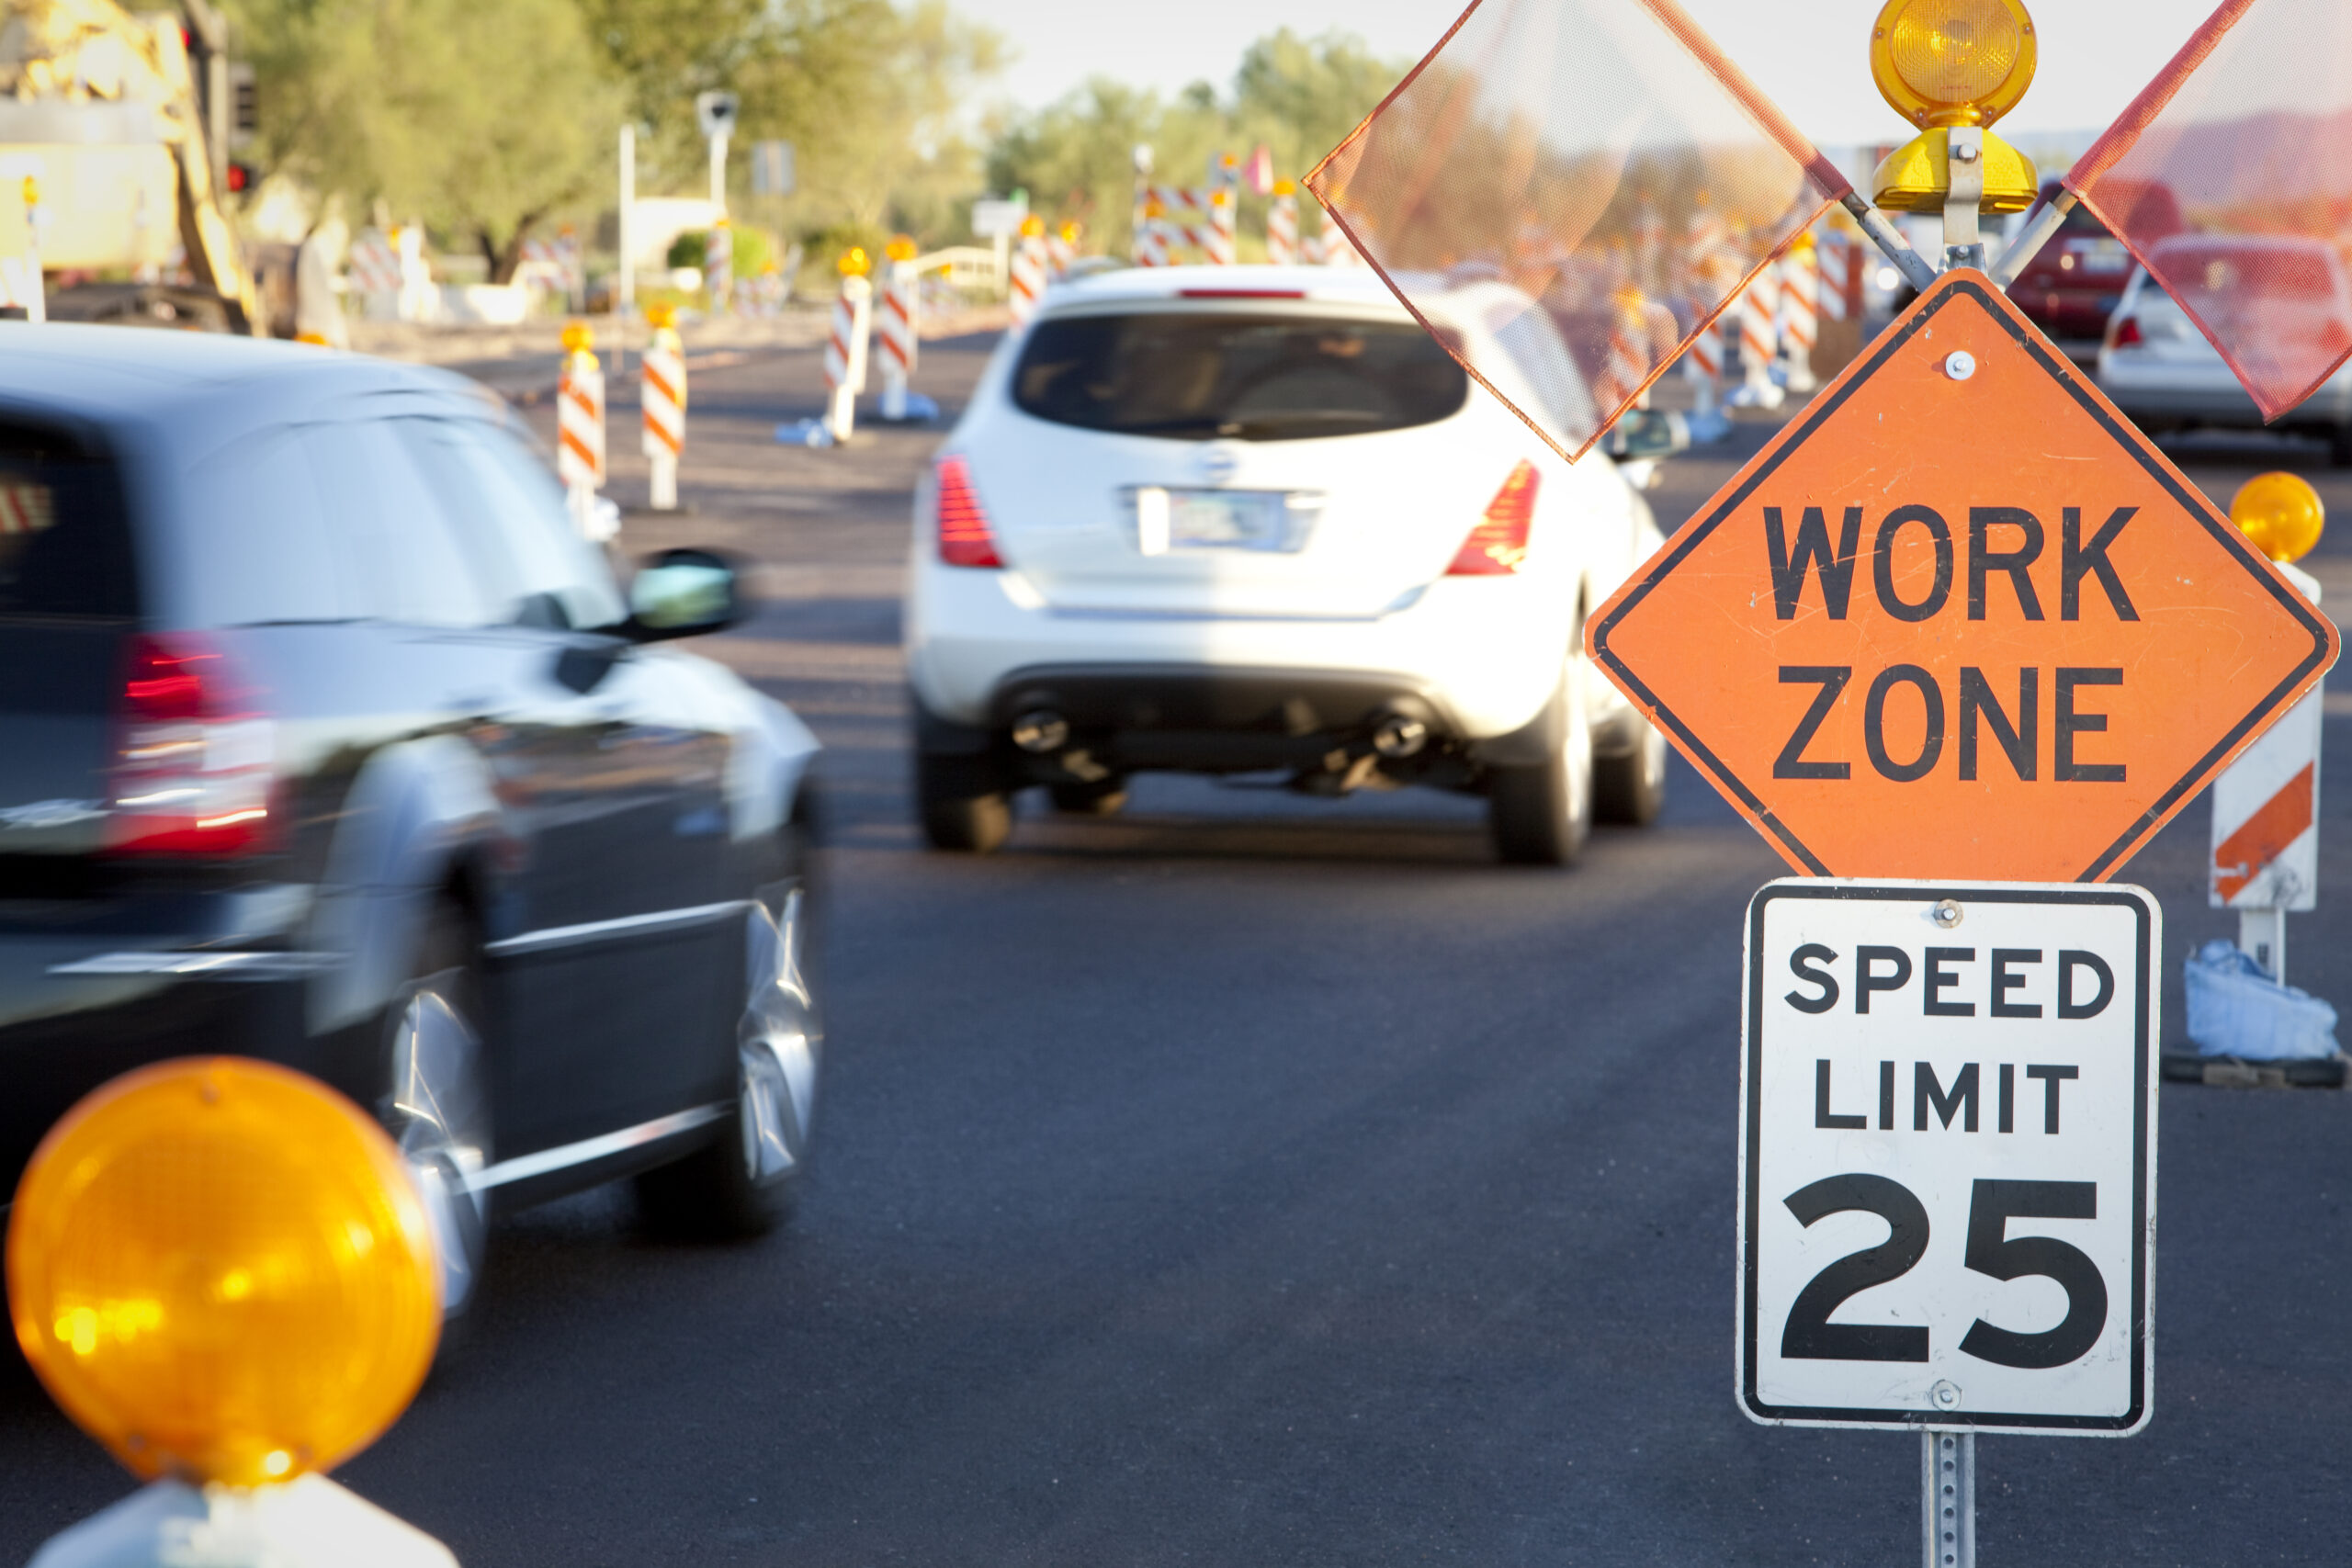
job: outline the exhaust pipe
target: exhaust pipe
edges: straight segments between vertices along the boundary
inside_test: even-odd
[[[1067,721],[1058,712],[1043,707],[1024,712],[1013,721],[1010,735],[1015,746],[1024,752],[1034,755],[1046,755],[1061,750],[1069,741],[1070,731]]]
[[[1429,728],[1422,720],[1406,714],[1391,711],[1383,715],[1374,725],[1372,737],[1373,749],[1383,758],[1391,761],[1400,761],[1415,756],[1424,749],[1429,738]]]

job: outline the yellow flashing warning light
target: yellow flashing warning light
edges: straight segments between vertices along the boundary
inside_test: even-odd
[[[1148,220],[1157,220],[1165,216],[1165,204],[1156,197],[1147,198],[1144,208],[1144,215]]]
[[[842,276],[864,276],[871,271],[872,263],[869,254],[863,247],[853,245],[843,252],[837,261],[837,269]]]
[[[1873,79],[1889,105],[1919,126],[1990,125],[2021,100],[2035,73],[2039,55],[2034,25],[2020,0],[1887,0],[1875,21],[1870,55]]]
[[[593,327],[584,321],[571,321],[562,330],[560,342],[567,354],[582,354],[592,352],[594,345],[594,334]]]
[[[900,234],[892,238],[886,246],[885,254],[892,262],[908,262],[916,259],[919,250],[916,243],[910,235]]]
[[[1031,214],[1023,219],[1020,226],[1020,234],[1025,238],[1034,238],[1042,237],[1046,232],[1046,224],[1041,216]]]
[[[1065,243],[1074,245],[1080,242],[1083,231],[1081,224],[1076,220],[1067,220],[1059,225],[1057,231],[1059,239]]]
[[[2291,472],[2275,471],[2258,475],[2243,484],[2231,502],[2231,519],[2257,548],[2273,561],[2292,563],[2317,546],[2324,526],[2324,507],[2321,497],[2310,483]]]
[[[676,319],[676,306],[669,300],[657,300],[649,303],[644,310],[648,326],[655,330],[667,330],[674,325]]]
[[[29,209],[39,206],[40,197],[40,188],[38,177],[29,174],[23,177],[21,186],[21,195],[24,205]]]
[[[1940,212],[1949,190],[1950,130],[1940,127],[1928,130],[1895,151],[1879,164],[1872,179],[1872,203],[1886,211]],[[1989,131],[1983,134],[1983,194],[1978,207],[1983,213],[1995,215],[2025,210],[2037,199],[2040,176],[2033,160]]]
[[[411,1402],[432,1359],[440,1327],[438,1273],[426,1213],[392,1144],[372,1120],[333,1091],[295,1071],[257,1061],[220,1057],[171,1061],[116,1078],[81,1101],[48,1134],[22,1176],[8,1225],[6,1265],[13,1328],[27,1359],[64,1412],[138,1475],[252,1487],[332,1467],[373,1441]]]
[[[1278,197],[1287,197],[1295,195],[1296,187],[1294,181],[1287,179],[1279,179],[1274,182],[1271,191],[1272,195]]]

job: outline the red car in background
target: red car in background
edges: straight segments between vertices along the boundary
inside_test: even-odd
[[[2086,206],[2076,206],[2064,219],[2058,232],[2030,262],[2009,291],[2012,301],[2069,355],[2086,366],[2095,362],[2110,317],[2132,273],[2135,260],[2126,247]],[[2102,204],[2126,214],[2126,225],[2148,242],[2180,232],[2186,228],[2175,196],[2166,186],[2148,185],[2133,189],[2119,181],[2101,186]],[[2060,181],[2046,181],[2036,207],[2023,217],[2019,233],[2060,191]]]

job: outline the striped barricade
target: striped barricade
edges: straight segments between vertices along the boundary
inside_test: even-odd
[[[917,247],[910,236],[896,237],[886,249],[886,267],[878,331],[883,384],[881,417],[890,422],[909,418],[909,384],[918,358],[919,280],[915,264]]]
[[[842,284],[834,307],[824,357],[824,373],[829,392],[827,424],[834,442],[846,443],[854,430],[855,399],[865,388],[873,288],[865,275],[871,263],[861,247],[852,247],[841,259]]]
[[[1034,215],[1024,219],[1011,254],[1008,301],[1015,325],[1025,324],[1034,315],[1046,286],[1046,251],[1043,219]]]
[[[1267,260],[1273,265],[1294,265],[1299,258],[1297,202],[1295,184],[1287,179],[1274,183],[1267,217]]]
[[[593,350],[594,333],[584,322],[571,322],[561,336],[566,357],[560,374],[558,403],[558,468],[574,523],[584,537],[601,543],[603,536],[595,505],[596,492],[605,479],[605,391],[602,369]]]
[[[640,399],[642,412],[642,449],[650,463],[650,505],[656,511],[674,510],[677,504],[676,483],[685,434],[687,379],[682,344],[674,326],[674,309],[664,301],[647,307],[647,320],[652,330],[650,340],[640,358]]]

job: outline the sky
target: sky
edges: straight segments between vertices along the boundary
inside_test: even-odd
[[[953,0],[957,12],[1004,32],[1019,55],[998,85],[999,96],[1023,107],[1041,107],[1098,73],[1170,95],[1196,79],[1227,87],[1247,43],[1280,27],[1310,36],[1334,28],[1355,33],[1381,54],[1417,60],[1450,28],[1460,8],[1450,0],[1182,0],[1181,4],[1123,3],[1109,8],[1093,0]],[[1906,129],[1876,95],[1867,66],[1867,37],[1882,0],[1684,0],[1686,9],[1815,142],[1826,146],[1900,140]],[[2211,11],[2216,0],[2029,0],[2041,46],[2037,78],[2026,99],[2000,126],[2008,137],[2099,130],[2109,123]],[[1586,4],[1630,4],[1633,0],[1580,0]]]

